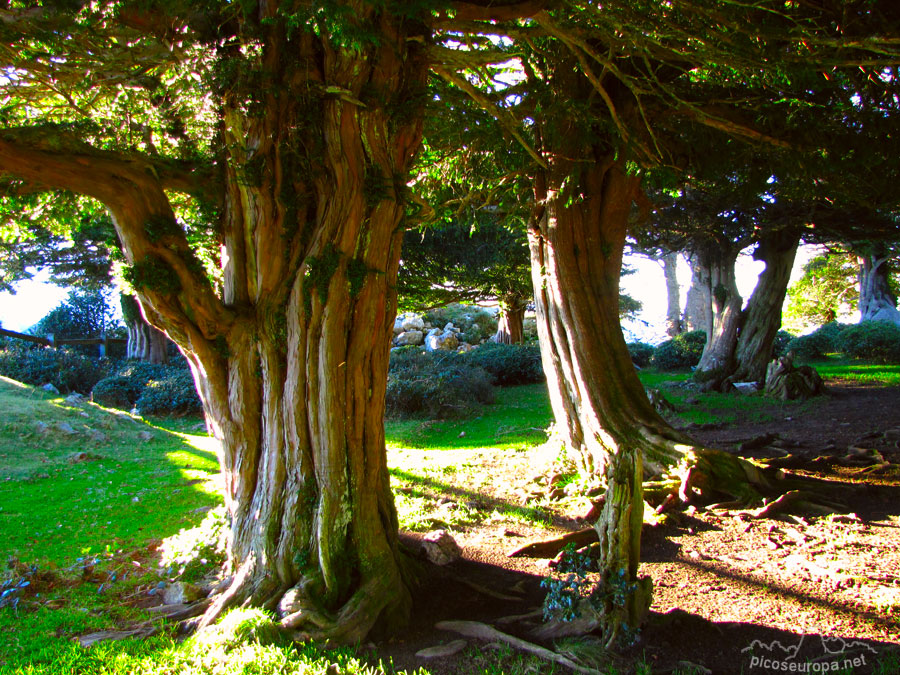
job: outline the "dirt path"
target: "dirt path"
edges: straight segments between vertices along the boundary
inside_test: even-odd
[[[797,473],[825,480],[832,497],[844,501],[843,515],[751,521],[730,512],[695,510],[674,515],[666,524],[644,530],[641,573],[654,578],[654,598],[650,617],[637,643],[616,657],[621,672],[632,672],[635,660],[651,664],[654,673],[672,672],[678,666],[722,675],[788,672],[900,673],[900,473],[895,466],[869,473],[812,460],[819,456],[840,454],[855,446],[879,451],[888,463],[900,464],[898,442],[884,439],[884,431],[900,427],[900,389],[840,383],[829,385],[829,396],[811,406],[807,414],[794,418],[773,402],[770,421],[691,431],[697,440],[732,452],[739,442],[767,433],[776,434],[798,460]],[[562,501],[552,505],[553,527],[488,519],[453,528],[464,558],[443,568],[426,565],[427,574],[417,592],[413,625],[402,640],[376,644],[379,656],[392,658],[396,666],[414,668],[423,665],[435,674],[476,672],[468,653],[425,661],[415,655],[418,650],[460,637],[434,628],[436,622],[449,619],[483,621],[525,638],[540,622],[539,618],[496,624],[499,618],[525,614],[541,606],[544,594],[539,584],[548,572],[547,560],[506,557],[506,552],[526,542],[584,526],[573,516],[586,511],[584,502]],[[528,455],[499,456],[484,452],[468,456],[469,467],[490,477],[474,489],[483,508],[496,508],[498,504],[532,505],[534,468]],[[405,535],[408,546],[417,549],[422,533]],[[891,662],[895,665],[873,671],[875,662]],[[753,451],[758,455],[785,451]]]

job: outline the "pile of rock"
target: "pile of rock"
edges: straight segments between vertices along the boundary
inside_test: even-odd
[[[405,313],[396,318],[393,330],[394,335],[393,342],[393,347],[412,346],[424,346],[427,351],[433,351],[437,350],[465,352],[474,349],[473,345],[464,342],[461,330],[452,323],[447,323],[443,328],[437,327],[426,321],[419,314]]]

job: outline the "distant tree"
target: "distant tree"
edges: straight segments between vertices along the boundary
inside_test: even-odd
[[[884,242],[874,242],[864,246],[857,246],[859,266],[859,296],[858,305],[860,313],[860,322],[869,321],[884,321],[900,325],[900,312],[897,307],[897,297],[896,266],[899,246],[892,247]]]
[[[788,304],[785,311],[785,318],[790,328],[801,330],[807,327],[833,322],[842,314],[853,312],[857,309],[858,297],[858,265],[856,257],[848,252],[835,249],[824,254],[812,258],[803,265],[803,276],[788,288]]]
[[[110,293],[102,290],[90,290],[72,289],[67,298],[26,331],[30,334],[45,337],[52,335],[57,339],[62,338],[81,339],[96,338],[102,335],[111,335],[121,330],[122,326],[116,316],[110,300]]]

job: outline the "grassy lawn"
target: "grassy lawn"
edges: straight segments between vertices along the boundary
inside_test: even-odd
[[[15,561],[0,582],[0,609],[0,673],[371,673],[393,673],[393,668],[352,650],[324,652],[310,645],[290,646],[269,638],[271,619],[257,612],[237,611],[219,630],[218,638],[178,640],[168,630],[148,640],[112,642],[83,650],[71,638],[91,631],[117,629],[149,618],[149,614],[128,602],[166,578],[167,571],[156,566],[154,549],[161,540],[200,523],[208,509],[221,503],[215,447],[194,419],[146,420],[84,402],[74,402],[0,377],[0,557]],[[498,462],[523,462],[527,454],[545,442],[552,416],[544,384],[498,389],[496,402],[475,419],[446,421],[416,420],[386,422],[389,461],[402,528],[417,531],[439,527],[461,530],[481,522],[547,524],[550,513],[539,504],[526,508],[496,492]],[[645,386],[660,388],[681,410],[684,421],[729,421],[739,415],[763,414],[771,399],[699,393],[685,386],[690,375],[644,371],[639,374]],[[472,673],[550,672],[547,663],[506,650],[469,649]],[[900,366],[872,366],[830,359],[816,366],[825,377],[900,384]],[[783,404],[799,411],[814,403]],[[23,580],[33,585],[23,593]]]

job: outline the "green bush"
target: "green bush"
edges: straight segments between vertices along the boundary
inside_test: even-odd
[[[802,361],[807,361],[819,359],[830,353],[837,352],[840,348],[838,344],[840,335],[846,326],[836,322],[831,322],[820,327],[812,333],[792,339],[785,346],[785,353],[794,352],[796,359]]]
[[[386,393],[386,414],[391,417],[423,417],[438,419],[472,416],[484,405],[492,403],[495,397],[490,374],[483,369],[470,363],[465,356],[452,352],[425,352],[415,346],[392,350]]]
[[[203,413],[202,403],[197,393],[191,372],[185,369],[170,367],[163,378],[150,380],[135,402],[135,407],[140,415],[182,415]]]
[[[699,361],[706,343],[706,331],[698,330],[680,334],[661,344],[657,347],[651,360],[651,365],[662,371],[686,370],[697,365]]]
[[[632,360],[635,365],[642,368],[649,365],[656,349],[655,347],[649,344],[641,342],[634,342],[626,344]]]
[[[423,320],[431,324],[435,327],[442,328],[448,323],[453,323],[460,331],[462,340],[471,344],[478,344],[494,335],[497,330],[498,320],[496,315],[482,308],[472,305],[464,305],[455,303],[446,306],[429,310],[423,314]]]
[[[868,321],[844,328],[840,333],[837,340],[837,344],[840,350],[848,356],[881,364],[900,364],[900,327],[892,323],[877,321]]]
[[[482,368],[492,376],[494,384],[500,386],[508,386],[544,382],[544,374],[539,346],[533,345],[511,345],[488,342],[464,355],[466,360],[475,366]]]
[[[788,351],[787,347],[791,341],[795,339],[794,335],[784,330],[779,330],[776,334],[773,344],[773,358],[777,358],[785,355]]]
[[[109,360],[89,357],[69,348],[38,347],[11,340],[0,353],[0,374],[25,383],[39,386],[49,383],[53,385],[62,393],[77,392],[88,396],[96,383],[111,372],[112,366]]]

